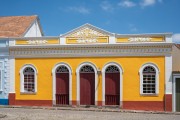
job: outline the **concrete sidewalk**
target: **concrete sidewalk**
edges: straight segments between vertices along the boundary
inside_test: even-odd
[[[55,107],[50,107],[34,106],[12,106],[0,105],[0,108],[17,108],[32,109],[40,109],[55,110],[64,110],[79,111],[88,111],[103,112],[114,112],[129,113],[137,113],[152,114],[169,114],[180,115],[180,112],[173,112],[157,111],[151,111],[135,110],[126,110],[117,108],[109,107],[83,107],[69,106],[63,107],[65,106]]]

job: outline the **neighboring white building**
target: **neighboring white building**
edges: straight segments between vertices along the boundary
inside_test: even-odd
[[[0,17],[0,104],[6,105],[9,103],[8,99],[9,93],[14,93],[15,91],[14,89],[10,89],[11,85],[13,85],[12,83],[10,86],[10,80],[15,79],[10,77],[10,73],[11,75],[15,74],[10,71],[13,69],[14,69],[14,58],[10,58],[9,55],[9,40],[11,41],[15,40],[11,38],[13,38],[20,37],[39,37],[43,36],[43,33],[39,22],[39,18],[35,15],[31,16],[16,16]]]
[[[173,106],[173,111],[180,111],[180,100],[179,102],[180,96],[180,44],[174,44],[172,48],[173,48],[172,51],[172,62],[173,78],[173,104],[174,108]]]

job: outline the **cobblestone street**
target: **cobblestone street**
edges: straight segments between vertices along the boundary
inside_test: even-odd
[[[88,111],[83,111],[65,110],[59,110],[41,109],[34,109],[16,108],[0,108],[0,119],[5,120],[58,120],[56,119],[63,120],[122,120],[120,119],[127,120],[168,120],[178,120],[180,119],[180,115],[170,114],[159,114],[141,113],[137,113],[119,112],[106,112]]]

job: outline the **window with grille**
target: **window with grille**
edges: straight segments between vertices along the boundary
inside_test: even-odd
[[[94,69],[90,66],[88,65],[83,66],[80,70],[80,73],[94,73]]]
[[[34,69],[30,67],[26,67],[23,72],[24,78],[24,92],[35,92],[35,73]]]
[[[151,94],[155,94],[156,92],[156,71],[152,66],[148,66],[143,69],[143,74],[142,72],[143,76],[143,84],[142,82],[143,89],[143,93]]]
[[[119,73],[120,72],[118,68],[119,67],[117,67],[113,65],[112,65],[108,67],[107,67],[105,72],[108,73]]]
[[[69,73],[69,71],[67,67],[63,65],[60,66],[56,69],[56,73]]]

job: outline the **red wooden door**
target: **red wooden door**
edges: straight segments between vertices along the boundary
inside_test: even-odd
[[[105,104],[108,105],[119,105],[120,101],[119,99],[120,97],[120,73],[106,73],[105,76]]]
[[[95,73],[80,73],[80,104],[83,105],[94,105],[95,103]]]
[[[56,104],[68,105],[69,103],[69,73],[56,73]]]

